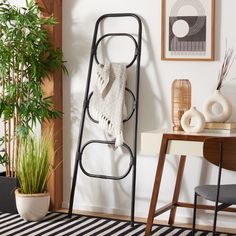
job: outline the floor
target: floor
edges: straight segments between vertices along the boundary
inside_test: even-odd
[[[125,216],[112,214],[102,213],[97,212],[81,211],[76,210],[72,213],[81,214],[87,216],[91,216],[109,218],[113,219],[126,220],[130,220],[129,216]],[[231,228],[227,228],[219,227],[217,228],[219,232],[223,232],[227,233],[236,234],[236,229]],[[212,228],[212,226],[195,225],[197,229],[207,230],[211,230]],[[173,225],[180,227],[190,228],[193,226],[190,224],[176,223]],[[146,219],[144,218],[139,217],[135,217],[135,221],[138,222],[142,222],[146,223]],[[166,221],[154,220],[154,223],[163,224],[163,225],[167,225],[167,223]],[[68,210],[66,209],[61,209],[60,212],[68,212]]]

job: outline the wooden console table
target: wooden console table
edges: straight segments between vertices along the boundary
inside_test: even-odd
[[[178,201],[186,157],[187,155],[198,156],[203,156],[203,143],[206,138],[211,137],[229,137],[236,136],[236,134],[201,133],[195,134],[187,134],[183,132],[176,132],[154,131],[149,132],[145,132],[141,134],[141,153],[146,154],[157,154],[159,151],[159,158],[157,166],[152,195],[149,210],[146,229],[145,236],[149,236],[150,234],[154,218],[155,217],[169,210],[170,210],[170,214],[168,223],[171,225],[173,224],[175,219],[176,207],[182,207],[193,208],[193,204],[184,202],[180,202]],[[180,155],[180,159],[178,168],[172,202],[156,210],[156,204],[157,204],[160,187],[166,154]],[[198,205],[198,209],[214,209],[212,206],[204,205]],[[229,208],[225,211],[236,211],[235,208]]]

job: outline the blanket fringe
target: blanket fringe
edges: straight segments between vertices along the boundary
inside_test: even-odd
[[[123,136],[123,132],[116,131],[115,132],[114,127],[110,119],[103,114],[100,113],[94,109],[91,109],[91,113],[94,119],[98,121],[102,129],[107,131],[108,134],[111,135],[112,138],[115,138],[115,147],[118,147],[122,145],[124,141]]]

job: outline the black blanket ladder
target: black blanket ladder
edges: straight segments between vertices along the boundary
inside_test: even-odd
[[[105,179],[116,180],[120,180],[125,178],[132,171],[132,178],[131,201],[131,225],[134,225],[135,197],[136,173],[137,140],[138,116],[139,87],[140,75],[140,63],[141,51],[142,29],[142,24],[140,18],[136,14],[130,13],[114,13],[112,14],[106,14],[101,16],[96,22],[95,27],[91,49],[87,80],[84,99],[78,140],[78,144],[76,152],[75,162],[70,198],[69,208],[68,212],[68,216],[71,217],[72,215],[73,205],[78,168],[79,166],[83,173],[89,177]],[[93,93],[90,90],[90,86],[92,70],[94,59],[96,63],[99,64],[97,54],[97,50],[98,44],[105,38],[114,37],[118,36],[122,36],[131,38],[135,45],[135,52],[134,56],[132,60],[127,66],[127,68],[131,67],[135,62],[136,66],[136,73],[135,90],[134,94],[130,89],[126,87],[126,91],[131,95],[133,102],[132,108],[130,114],[127,119],[123,120],[123,122],[128,122],[134,115],[133,123],[134,121],[133,136],[133,144],[129,146],[128,144],[124,143],[121,147],[127,150],[130,156],[130,160],[129,165],[126,172],[121,176],[114,176],[93,174],[88,172],[85,168],[82,163],[82,158],[84,149],[90,144],[96,143],[97,144],[105,144],[114,145],[116,141],[96,140],[91,140],[82,145],[85,119],[86,113],[92,122],[98,123],[98,121],[94,120],[89,111],[89,104]],[[106,18],[113,18],[115,17],[126,17],[130,19],[133,18],[137,21],[138,25],[138,31],[136,37],[131,34],[127,33],[108,33],[103,35],[97,40],[97,36],[100,23]]]

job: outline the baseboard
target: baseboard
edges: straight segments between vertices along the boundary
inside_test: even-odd
[[[95,212],[104,214],[117,215],[124,216],[128,218],[130,215],[130,211],[125,209],[111,208],[106,207],[102,206],[89,205],[81,204],[74,204],[73,210],[74,208],[75,212],[76,210],[80,211]],[[219,227],[230,228],[235,228],[234,213],[230,213],[232,214],[221,215],[219,218],[218,223],[217,223]],[[199,217],[197,222],[199,225],[206,226],[212,225],[213,218],[213,214],[210,210],[210,212],[206,212],[198,215]],[[176,224],[184,224],[191,225],[192,221],[192,216],[180,214],[179,214],[177,210],[176,219]],[[167,212],[157,217],[155,221],[157,223],[162,222],[160,223],[164,223],[168,222],[169,212]],[[147,212],[136,210],[135,213],[135,217],[144,219],[143,221],[148,218],[147,217],[148,212]],[[62,207],[64,208],[68,208],[69,204],[67,202],[63,202]]]
[[[111,214],[121,215],[128,216],[130,215],[130,211],[126,210],[124,210],[116,208],[110,208],[102,206],[89,205],[79,204],[74,204],[74,205],[73,209],[76,210],[86,211],[97,212]],[[64,202],[62,204],[62,208],[68,208],[69,206],[69,204]],[[136,215],[142,217],[146,217],[146,216],[141,214],[137,212],[134,213],[138,214]]]

